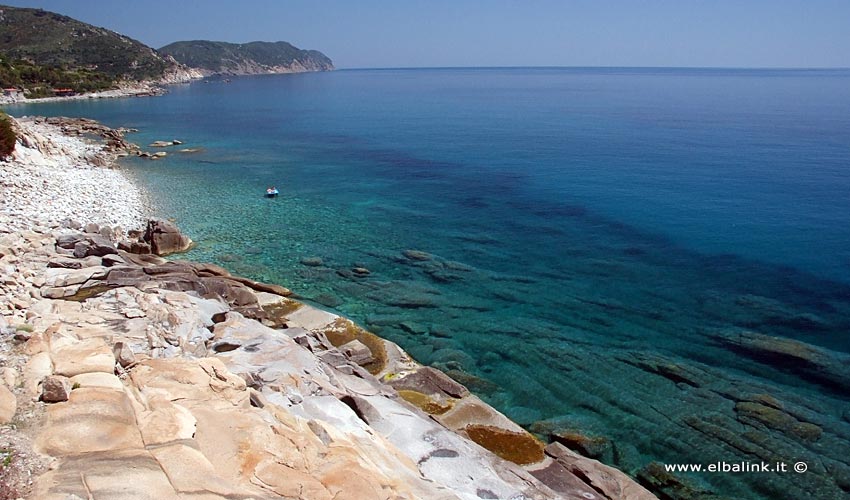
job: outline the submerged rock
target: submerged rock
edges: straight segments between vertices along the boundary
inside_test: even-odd
[[[611,462],[613,447],[611,441],[604,437],[598,436],[589,436],[577,431],[567,431],[563,430],[554,432],[551,436],[553,441],[560,443],[584,456],[608,462]]]
[[[402,251],[402,255],[408,259],[414,261],[428,261],[432,259],[431,254],[419,250],[410,249]]]
[[[754,360],[774,367],[783,371],[790,371],[810,381],[815,382],[843,395],[850,395],[850,356],[789,338],[775,337],[750,331],[719,332],[712,337],[719,345],[731,351],[742,354]]]
[[[735,411],[740,422],[750,425],[763,425],[784,433],[790,437],[807,441],[817,441],[824,431],[818,426],[812,423],[800,421],[780,408],[756,402],[743,401],[736,404]]]
[[[314,257],[305,257],[300,260],[300,263],[306,266],[311,267],[319,267],[323,265],[323,258],[312,256]]]

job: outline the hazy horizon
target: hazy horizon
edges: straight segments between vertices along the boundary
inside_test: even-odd
[[[850,20],[850,3],[837,0],[801,1],[797,0],[703,1],[648,0],[643,2],[610,0],[594,1],[587,0],[518,2],[509,0],[436,0],[427,4],[370,0],[355,3],[332,0],[321,2],[256,0],[235,4],[226,0],[167,2],[162,0],[128,3],[93,0],[71,3],[57,0],[3,2],[18,7],[42,8],[127,35],[157,49],[175,41],[203,39],[239,43],[254,41],[286,41],[301,48],[318,50],[328,55],[339,69],[487,67],[709,68],[730,69],[850,69],[850,39],[845,32]]]

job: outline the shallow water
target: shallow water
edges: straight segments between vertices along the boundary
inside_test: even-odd
[[[809,462],[807,474],[689,474],[693,486],[735,498],[844,498],[850,485],[848,384],[834,381],[850,369],[850,220],[850,71],[805,71],[575,69],[361,70],[246,78],[176,87],[164,98],[73,102],[9,108],[10,113],[85,115],[115,126],[138,127],[135,142],[177,138],[200,153],[170,152],[163,161],[130,161],[128,166],[153,195],[161,213],[173,217],[200,244],[188,257],[218,262],[238,273],[285,284],[304,297],[350,316],[408,350],[417,359],[449,371],[506,414],[537,432],[556,427],[608,438],[615,444],[599,456],[633,473],[650,462],[677,463],[773,459]],[[723,336],[743,329],[819,345],[817,361],[829,360],[831,378],[781,357],[730,349]],[[765,394],[775,399],[782,412],[751,413],[753,401],[766,402]],[[276,185],[283,193],[274,201],[261,197],[267,185]],[[803,422],[817,425],[820,435],[801,434]],[[369,268],[369,277],[353,276],[354,266]],[[301,264],[308,257],[321,257],[320,267]]]

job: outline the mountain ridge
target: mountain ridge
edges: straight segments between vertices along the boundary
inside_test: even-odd
[[[160,53],[170,56],[180,63],[200,71],[206,75],[243,75],[289,73],[317,71],[329,71],[335,69],[331,60],[320,51],[301,49],[285,41],[270,42],[258,41],[243,43],[235,43],[205,40],[176,41],[159,49]]]

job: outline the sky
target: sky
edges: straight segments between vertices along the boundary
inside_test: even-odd
[[[1,0],[8,5],[43,8],[125,34],[156,48],[178,40],[205,39],[234,42],[286,40],[301,48],[318,49],[332,58],[337,68],[489,66],[644,66],[667,67],[850,67],[850,0],[383,0],[47,0],[27,1]]]

